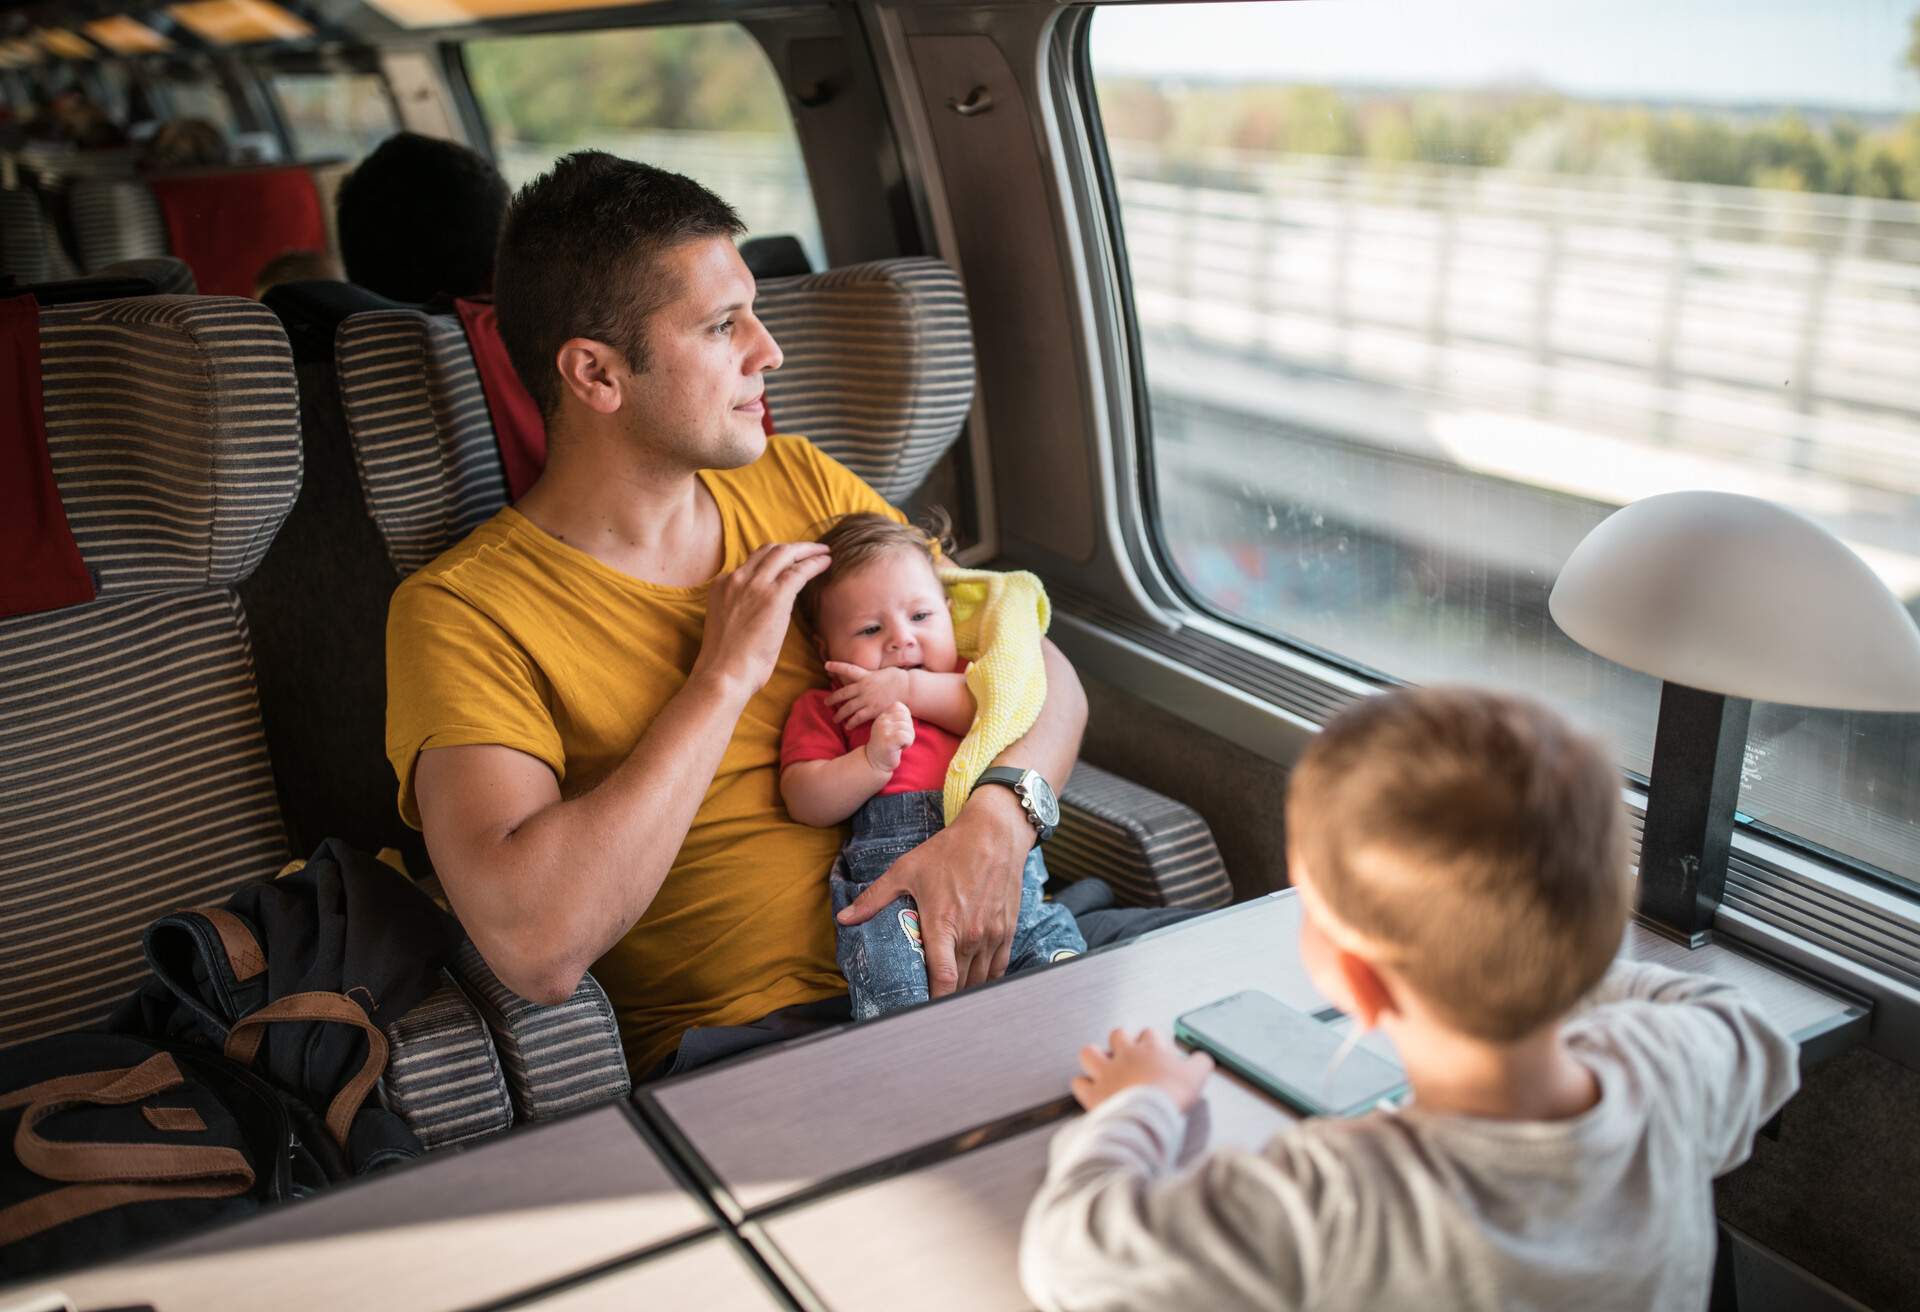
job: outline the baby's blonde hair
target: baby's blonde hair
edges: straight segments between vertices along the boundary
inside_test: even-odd
[[[945,512],[937,508],[926,513],[927,528],[922,529],[875,512],[858,512],[844,515],[831,522],[817,540],[829,548],[832,564],[803,587],[795,603],[807,628],[817,631],[821,599],[826,589],[836,580],[850,576],[877,559],[897,551],[916,551],[933,566],[950,545],[950,521]]]

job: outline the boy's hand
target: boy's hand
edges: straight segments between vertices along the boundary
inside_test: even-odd
[[[909,671],[895,667],[872,670],[851,663],[828,660],[825,669],[842,684],[828,695],[828,704],[834,708],[835,721],[844,729],[853,729],[874,720],[893,705],[908,702],[910,682]]]
[[[1154,1030],[1143,1030],[1131,1039],[1124,1030],[1116,1029],[1109,1036],[1110,1052],[1088,1044],[1079,1055],[1084,1074],[1071,1081],[1072,1092],[1083,1108],[1090,1111],[1109,1098],[1129,1088],[1141,1085],[1156,1086],[1169,1094],[1183,1113],[1191,1109],[1215,1064],[1205,1052],[1184,1053]]]
[[[881,712],[875,721],[869,738],[864,748],[868,762],[875,770],[890,775],[897,769],[903,752],[915,740],[915,731],[911,715],[903,703],[896,702]]]

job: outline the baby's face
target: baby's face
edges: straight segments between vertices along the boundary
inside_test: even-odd
[[[915,550],[891,551],[856,571],[835,580],[821,592],[818,621],[826,658],[874,669],[887,667],[920,668],[943,673],[954,671],[958,661],[948,601],[929,561]]]

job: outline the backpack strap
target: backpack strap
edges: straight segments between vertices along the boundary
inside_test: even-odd
[[[185,1083],[172,1056],[162,1051],[133,1067],[58,1077],[0,1096],[0,1110],[26,1105],[13,1141],[19,1163],[46,1179],[65,1182],[65,1186],[0,1209],[0,1246],[8,1245],[58,1225],[127,1203],[168,1199],[232,1197],[246,1192],[254,1184],[254,1171],[243,1154],[230,1147],[49,1140],[36,1129],[40,1122],[69,1107],[126,1105]]]
[[[297,1021],[335,1022],[357,1026],[367,1035],[368,1053],[359,1072],[336,1092],[327,1109],[324,1123],[337,1144],[346,1151],[349,1127],[388,1064],[389,1044],[385,1034],[356,1002],[341,993],[318,991],[287,995],[265,1005],[234,1023],[225,1044],[224,1056],[244,1066],[251,1066],[270,1023]]]

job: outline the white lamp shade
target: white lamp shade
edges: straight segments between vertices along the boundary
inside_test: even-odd
[[[1648,497],[1612,514],[1579,543],[1561,571],[1548,602],[1551,615],[1569,637],[1602,657],[1665,680],[1732,696],[1804,706],[1873,711],[1920,711],[1920,631],[1902,604],[1859,557],[1817,523],[1768,501],[1728,493],[1690,491]]]

